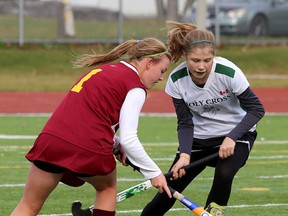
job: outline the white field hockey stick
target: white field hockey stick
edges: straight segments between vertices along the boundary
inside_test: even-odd
[[[150,179],[146,181],[131,187],[117,194],[117,203],[118,203],[127,199],[148,189],[152,187]],[[92,216],[92,211],[94,207],[94,205],[93,205],[86,209],[81,209],[82,204],[81,201],[76,200],[72,204],[71,210],[73,215],[74,216]],[[193,168],[202,164],[218,157],[218,152],[191,163],[183,167],[184,171],[188,171]],[[172,172],[167,172],[169,173],[164,174],[167,180],[168,179],[172,177]],[[134,169],[137,169],[134,165],[128,164],[134,167]]]
[[[186,207],[198,216],[212,216],[212,215],[192,201],[180,193],[174,190],[173,188],[169,187],[170,190],[174,198],[178,200]]]

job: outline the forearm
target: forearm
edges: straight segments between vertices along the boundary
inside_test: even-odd
[[[143,175],[145,179],[150,179],[157,176],[162,172],[159,168],[154,162],[148,155],[144,149],[137,135],[138,123],[141,109],[145,101],[146,94],[145,96],[144,90],[138,89],[132,89],[127,95],[120,112],[119,126],[120,136],[120,141],[122,148],[130,162],[139,168],[139,170]]]
[[[190,155],[191,153],[192,146],[193,142],[193,139],[194,127],[192,119],[192,115],[189,110],[185,103],[182,99],[177,99],[173,98],[173,103],[175,107],[177,117],[178,121],[177,124],[178,124],[177,128],[178,134],[179,148],[180,154],[183,153]]]
[[[185,153],[189,155],[191,154],[193,138],[193,128],[180,128],[179,127],[178,132],[179,150],[180,154],[183,153]]]

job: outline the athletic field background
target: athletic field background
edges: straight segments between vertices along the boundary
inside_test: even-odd
[[[37,45],[20,48],[2,44],[0,48],[0,75],[1,81],[0,92],[0,216],[8,216],[20,200],[28,172],[29,162],[25,159],[25,155],[50,115],[65,93],[84,71],[71,68],[71,62],[74,58],[76,53],[92,52],[91,49],[102,50],[98,46],[80,47],[76,45],[68,46]],[[249,46],[230,46],[219,49],[218,55],[227,57],[239,65],[248,77],[252,87],[259,95],[268,113],[261,121],[258,126],[258,138],[247,164],[236,176],[226,216],[239,216],[248,215],[258,216],[287,215],[288,209],[288,168],[288,137],[287,133],[288,123],[288,81],[287,46],[275,47],[262,46],[257,47]],[[148,153],[165,173],[167,172],[177,148],[176,119],[171,108],[171,98],[161,98],[157,93],[161,93],[165,81],[156,86],[157,91],[148,94],[147,102],[153,107],[144,106],[145,115],[141,116],[139,128],[139,137]],[[60,184],[48,199],[39,215],[71,215],[70,207],[72,202],[79,199],[83,202],[84,209],[93,204],[95,195],[92,187],[86,184],[78,188],[73,188]],[[212,182],[213,169],[208,168],[182,193],[202,207],[204,204]],[[157,191],[153,188],[117,204],[117,215],[137,216]],[[143,177],[129,168],[118,165],[118,192],[144,181]],[[194,215],[177,202],[167,215]],[[168,111],[168,116],[162,113]],[[165,105],[168,100],[170,105]]]
[[[258,125],[258,137],[247,164],[239,172],[235,178],[230,201],[227,210],[227,215],[232,216],[252,215],[257,216],[286,215],[288,211],[288,173],[287,169],[288,159],[288,142],[287,138],[288,116],[284,115],[267,114]],[[20,199],[22,195],[26,178],[28,171],[29,163],[24,156],[50,115],[33,114],[27,115],[10,115],[2,114],[0,118],[0,168],[1,172],[0,185],[0,215],[9,215]],[[160,116],[148,116],[144,115],[140,118],[139,137],[148,153],[165,173],[167,172],[177,148],[176,117],[172,115]],[[48,199],[39,215],[71,215],[70,207],[74,200],[81,200],[85,209],[93,204],[95,194],[91,186],[87,184],[77,188],[73,188],[60,183]],[[182,193],[199,205],[203,206],[211,185],[213,173],[213,168],[208,168]],[[158,190],[152,188],[117,204],[117,215],[140,215],[141,210]],[[117,162],[118,176],[118,192],[144,181],[143,176],[128,167],[124,167]],[[176,201],[175,205],[167,215],[195,215]]]

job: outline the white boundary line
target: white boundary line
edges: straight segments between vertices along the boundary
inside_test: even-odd
[[[12,116],[19,117],[49,117],[53,114],[51,113],[0,113],[0,117],[7,117],[5,116],[10,117],[8,116],[14,117]]]
[[[227,206],[227,208],[255,208],[272,207],[283,207],[288,206],[288,203],[270,203],[266,204],[250,204],[252,205],[245,204],[239,205]],[[117,211],[117,214],[137,213],[141,213],[143,211],[139,209],[134,209],[136,210],[121,210]],[[67,214],[52,214],[46,215],[48,214],[37,215],[40,216],[70,216],[73,214],[69,213],[65,213]],[[171,208],[169,211],[169,212],[176,211],[187,211],[187,208]]]
[[[0,139],[35,139],[38,137],[35,135],[12,135],[0,134]]]
[[[16,135],[0,134],[0,139],[32,139],[32,140],[37,138],[38,135]],[[261,140],[259,141],[255,141],[255,144],[288,144],[288,140]],[[160,143],[143,143],[144,146],[175,146],[179,144],[176,142],[162,142]]]
[[[288,178],[288,175],[277,175],[273,176],[258,176],[252,178],[261,179],[284,179]],[[119,178],[118,177],[117,182],[143,182],[143,178]],[[11,187],[23,187],[26,185],[23,183],[19,183],[21,184],[0,184],[0,188]],[[209,177],[203,178],[199,177],[194,180],[196,181],[209,181],[213,180],[213,177]],[[237,177],[236,175],[235,178],[239,179],[238,175]],[[63,183],[59,183],[59,184],[64,185]]]
[[[0,117],[10,116],[27,117],[49,117],[53,114],[51,113],[0,113]],[[143,111],[140,115],[140,116],[145,117],[176,117],[176,114],[174,113],[154,113],[143,113]],[[288,116],[288,112],[267,112],[266,114],[265,112],[265,116]]]

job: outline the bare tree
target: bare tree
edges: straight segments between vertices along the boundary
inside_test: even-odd
[[[178,14],[178,0],[168,0],[167,9],[167,19],[172,20],[173,20],[177,21],[179,17]]]
[[[163,0],[156,0],[157,16],[158,18],[163,19],[166,17],[166,11],[164,5]]]
[[[195,1],[196,0],[186,0],[186,2],[183,10],[182,15],[185,15],[189,9],[190,10],[191,10],[193,5]]]
[[[192,8],[192,6],[195,1],[196,0],[186,0],[184,8],[182,13],[180,15],[178,12],[178,0],[167,0],[167,7],[165,7],[164,2],[164,0],[155,0],[156,4],[157,13],[157,17],[161,19],[166,19],[177,20],[185,15],[185,14],[188,10]]]

